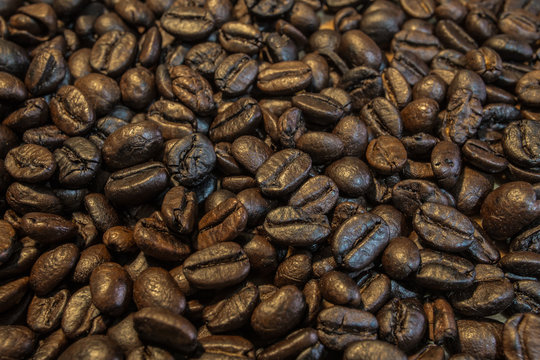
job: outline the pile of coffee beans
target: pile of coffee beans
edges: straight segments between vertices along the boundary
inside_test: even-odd
[[[540,360],[540,0],[0,0],[0,359],[112,360],[116,359],[285,360],[443,360]]]

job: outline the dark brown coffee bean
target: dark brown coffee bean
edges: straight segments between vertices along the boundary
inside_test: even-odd
[[[90,64],[94,70],[108,76],[114,77],[118,77],[130,66],[135,59],[136,55],[136,37],[132,33],[116,30],[112,30],[100,36],[93,46],[90,56]]]
[[[183,243],[170,232],[165,224],[153,218],[143,218],[137,222],[134,231],[134,240],[137,245],[145,254],[164,261],[180,261],[186,258],[190,252],[189,246]]]
[[[168,309],[176,314],[180,314],[184,311],[186,304],[185,298],[178,285],[167,271],[161,268],[151,267],[145,270],[139,275],[134,283],[133,290],[133,297],[136,304],[139,309],[147,307],[160,307]]]
[[[107,324],[105,319],[97,308],[93,303],[89,286],[85,286],[75,292],[68,301],[62,319],[62,329],[68,338],[73,339],[78,337],[100,333],[106,330]]]
[[[348,346],[356,342],[376,339],[378,326],[377,320],[374,315],[362,310],[339,306],[333,306],[320,312],[317,319],[317,332],[319,339],[324,345],[330,349],[338,351],[344,350]]]
[[[238,244],[230,242],[222,242],[196,252],[186,259],[184,263],[184,273],[189,282],[199,288],[206,289],[218,289],[230,286],[238,283],[245,279],[249,272],[250,268],[249,260],[243,250]]]
[[[300,323],[306,307],[305,299],[301,291],[296,286],[288,285],[275,291],[275,293],[266,299],[262,299],[258,306],[255,309],[251,317],[251,326],[255,332],[261,336],[265,336],[271,338],[275,338],[286,334]]]
[[[372,140],[368,145],[366,152],[366,158],[369,164],[377,172],[384,175],[389,175],[401,171],[405,165],[407,158],[407,154],[405,149],[400,140],[392,136],[384,135]]]
[[[15,180],[32,183],[43,182],[49,179],[53,175],[56,170],[57,166],[55,159],[51,152],[42,146],[31,144],[25,144],[18,147],[11,149],[7,154],[5,158],[5,168],[7,171]]]
[[[73,268],[79,256],[79,250],[74,244],[64,244],[42,254],[37,260],[33,266],[30,275],[30,284],[33,290],[39,295],[44,295],[53,290],[56,286],[60,284],[63,280]]]
[[[49,333],[59,327],[65,309],[71,293],[67,289],[63,289],[44,297],[34,296],[28,308],[26,322],[31,329],[39,333]]]
[[[215,142],[226,141],[233,141],[241,135],[245,135],[252,134],[262,120],[261,110],[256,100],[249,97],[244,97],[234,103],[224,110],[220,111],[210,126],[209,133],[210,139]]]
[[[132,295],[132,282],[128,274],[121,265],[113,262],[105,262],[94,269],[90,277],[89,282],[93,302],[102,313],[117,316],[121,314],[126,310]]]
[[[257,305],[259,298],[259,291],[257,287],[250,283],[248,283],[232,295],[216,303],[205,307],[202,315],[208,329],[214,333],[221,333],[236,330],[249,323],[251,314]]]
[[[93,270],[103,263],[111,261],[112,259],[111,255],[103,244],[97,244],[84,249],[81,253],[78,261],[71,277],[74,282],[82,284],[88,283]]]
[[[19,359],[25,358],[31,355],[37,340],[35,335],[32,330],[24,326],[18,325],[1,325],[0,330],[0,352],[8,358]]]
[[[201,250],[217,243],[233,240],[246,227],[248,214],[242,203],[235,198],[230,198],[222,203],[202,217],[198,224],[199,232],[197,237],[196,248]]]
[[[288,95],[304,89],[311,84],[312,76],[310,67],[301,61],[284,61],[272,65],[265,69],[260,70],[257,79],[257,87],[262,91],[266,93]]]
[[[408,358],[399,348],[384,341],[376,340],[364,340],[350,344],[345,350],[343,360],[374,360],[381,357],[398,360],[404,360]]]
[[[373,262],[384,249],[388,243],[388,235],[389,233],[388,226],[384,220],[376,215],[367,213],[365,214],[355,215],[343,223],[336,231],[331,241],[332,251],[337,263],[351,270],[361,270]]]
[[[453,343],[457,338],[458,334],[456,321],[452,307],[444,298],[438,298],[431,302],[424,303],[424,309],[428,323],[429,337],[431,340],[440,345]]]
[[[172,83],[172,90],[177,98],[185,105],[195,112],[204,115],[208,114],[214,110],[215,104],[212,95],[212,90],[210,84],[201,75],[185,65],[181,65],[172,67],[169,72]]]
[[[186,352],[192,351],[196,345],[196,328],[185,318],[166,309],[157,307],[147,307],[134,314],[134,326],[139,336],[143,341],[147,341],[159,344],[179,351]]]
[[[416,283],[423,287],[439,290],[443,290],[462,289],[472,285],[476,274],[475,269],[472,263],[465,259],[457,256],[438,252],[426,249],[421,249],[420,254],[421,265],[415,276]]]

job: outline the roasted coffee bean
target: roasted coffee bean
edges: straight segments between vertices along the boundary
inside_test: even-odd
[[[280,357],[284,358],[291,357],[301,356],[304,350],[316,344],[319,339],[315,330],[311,328],[304,328],[296,331],[287,336],[285,339],[263,350],[258,356],[261,360],[268,360]]]
[[[143,164],[137,165],[117,171],[111,174],[105,186],[104,192],[107,198],[114,204],[120,206],[131,206],[143,203],[152,199],[166,189],[169,182],[168,173],[164,165],[159,162],[149,162]]]
[[[95,305],[102,313],[116,316],[121,314],[126,310],[132,295],[132,282],[126,270],[119,264],[112,262],[106,262],[96,267],[91,274],[89,281],[92,300]]]
[[[182,4],[175,4],[165,11],[160,19],[161,23],[165,30],[182,40],[189,41],[201,40],[205,38],[211,33],[214,28],[215,22],[214,18],[209,10],[204,8],[200,8],[195,6],[182,6]]]
[[[160,307],[168,309],[176,314],[180,314],[184,311],[186,304],[185,298],[178,285],[167,271],[161,268],[151,267],[143,271],[136,279],[133,286],[133,297],[136,304],[139,309],[147,307]]]
[[[413,216],[419,207],[426,202],[435,203],[445,205],[450,205],[451,203],[447,195],[440,190],[434,183],[424,180],[419,180],[411,179],[398,182],[393,188],[392,195],[392,199],[394,206],[408,216]]]
[[[383,135],[391,135],[399,138],[402,136],[403,128],[403,122],[399,112],[392,103],[384,98],[375,98],[363,107],[361,111],[361,118],[376,137]]]
[[[257,171],[256,176],[257,181],[262,191],[266,195],[276,197],[293,192],[306,178],[311,167],[311,158],[306,154],[301,151],[293,149],[285,149],[270,156],[267,161],[262,164]]]
[[[249,97],[245,97],[235,102],[217,115],[209,128],[209,136],[211,140],[215,142],[226,141],[233,141],[241,135],[245,135],[252,134],[262,120],[262,115],[260,107],[255,99]]]
[[[322,175],[320,176],[316,176],[306,181],[291,197],[288,204],[295,207],[300,207],[305,211],[309,213],[315,213],[324,214],[329,212],[333,208],[338,198],[339,192],[336,184],[328,177]]]
[[[74,85],[84,96],[84,97],[90,105],[95,111],[96,115],[104,115],[112,111],[115,104],[121,100],[121,91],[116,81],[110,77],[97,73],[92,73],[76,80]]]
[[[343,152],[344,156],[362,156],[368,144],[367,137],[367,129],[365,123],[356,116],[344,116],[336,125],[333,130],[333,134],[337,135],[342,141],[344,147]]]
[[[451,295],[450,300],[455,310],[467,316],[489,316],[500,312],[506,309],[512,302],[514,298],[514,293],[512,285],[509,280],[505,278],[503,272],[498,268],[492,265],[478,264],[476,268],[475,284],[467,289],[455,292]]]
[[[310,66],[300,61],[285,61],[279,63],[273,64],[266,68],[260,70],[257,79],[257,87],[262,91],[266,93],[286,95],[305,89],[311,83],[312,77]]]
[[[0,337],[2,340],[0,343],[0,349],[3,355],[10,358],[20,359],[25,358],[31,355],[37,340],[34,332],[25,326],[17,325],[2,325],[0,328]]]
[[[51,117],[55,125],[62,131],[71,136],[81,135],[87,133],[95,123],[96,117],[93,105],[85,94],[74,86],[66,85],[59,89],[51,101],[50,106]]]
[[[377,314],[377,320],[379,324],[379,336],[383,339],[396,345],[404,351],[408,351],[416,347],[423,337],[427,327],[426,317],[421,303],[415,298],[402,300],[394,298],[385,305]]]
[[[417,270],[420,265],[420,254],[416,245],[412,241],[407,238],[401,237],[390,239],[390,242],[384,251],[381,259],[384,269],[388,275],[395,279],[402,279],[406,277]]]
[[[29,236],[40,242],[48,244],[55,244],[65,242],[75,237],[76,233],[76,227],[74,223],[58,215],[45,213],[26,213],[21,219],[20,226],[25,235]],[[10,232],[6,228],[6,239]]]
[[[132,33],[116,30],[112,30],[100,36],[93,46],[90,56],[90,64],[94,70],[108,76],[117,77],[121,75],[133,62],[136,56],[136,38]]]
[[[294,96],[292,99],[293,106],[298,107],[309,122],[324,125],[333,124],[339,120],[343,116],[344,112],[343,107],[335,100],[328,96],[312,93],[305,93]]]
[[[426,249],[420,250],[420,266],[418,271],[415,275],[415,282],[422,287],[438,290],[450,290],[463,289],[473,284],[476,272],[472,263],[465,259],[460,257]]]
[[[35,295],[32,300],[29,306],[26,321],[29,327],[33,330],[39,333],[49,333],[56,329],[59,326],[70,295],[68,289],[64,289],[43,297]]]
[[[388,226],[384,220],[376,215],[367,213],[365,214],[355,215],[343,223],[336,231],[331,241],[332,252],[338,264],[352,270],[361,270],[370,264],[384,249],[388,243]]]
[[[181,139],[172,140],[166,144],[165,149],[164,162],[168,169],[172,180],[182,186],[191,186],[200,184],[211,171],[214,167],[216,162],[216,155],[211,143],[207,137],[201,134],[195,133],[192,135],[186,136]]]
[[[49,150],[41,146],[32,144],[24,144],[9,151],[6,156],[4,165],[6,170],[15,180],[32,183],[43,182],[49,179],[54,173],[56,171],[57,165],[53,155]]]
[[[51,49],[38,53],[33,59],[27,71],[25,79],[25,84],[30,93],[34,96],[40,96],[52,93],[58,88],[59,84],[63,81],[66,74],[67,67],[63,55],[59,50]]]
[[[458,320],[457,323],[458,330],[459,344],[457,351],[472,354],[476,357],[484,359],[493,359],[502,358],[503,346],[503,324],[496,321],[490,320],[477,321],[473,320]]]
[[[119,347],[110,339],[106,336],[102,335],[93,335],[81,339],[75,342],[66,349],[57,359],[66,360],[75,358],[88,360],[90,359],[103,360],[107,359],[116,360],[122,359],[123,355]]]
[[[217,67],[226,57],[226,52],[218,43],[212,42],[204,42],[193,46],[185,55],[185,64],[207,77],[212,77]]]
[[[79,256],[78,248],[72,244],[61,245],[42,254],[36,261],[32,268],[30,275],[30,284],[33,290],[39,295],[44,295],[53,290],[67,276],[74,266]]]
[[[178,139],[191,134],[200,130],[198,122],[193,113],[189,108],[180,103],[163,99],[155,102],[149,107],[147,115],[147,120],[154,123],[159,129],[162,135],[163,139],[167,140],[174,139]]]
[[[142,251],[146,254],[160,260],[167,261],[180,261],[186,258],[190,252],[189,246],[183,243],[180,239],[175,237],[168,229],[164,223],[153,218],[144,218],[138,221],[134,229],[134,240],[138,247]]]
[[[23,132],[29,129],[43,125],[47,122],[49,114],[49,108],[45,99],[40,97],[41,98],[36,98],[25,101],[24,106],[13,112],[3,120],[2,124],[17,132]]]
[[[74,137],[65,141],[61,148],[55,150],[54,155],[57,164],[58,172],[58,179],[61,184],[69,188],[80,188],[85,186],[93,180],[101,164],[101,154],[95,145],[91,142],[81,137]]]
[[[375,316],[365,311],[341,306],[333,306],[320,312],[317,319],[317,332],[319,339],[324,345],[330,349],[339,351],[356,342],[370,340],[375,340],[377,337],[378,324]]]
[[[325,171],[325,175],[332,179],[336,184],[339,190],[342,195],[355,197],[363,195],[368,191],[373,182],[372,175],[367,165],[361,160],[356,157],[348,156],[335,161],[328,166]]]
[[[213,101],[211,87],[207,80],[202,77],[199,73],[184,65],[172,67],[169,72],[170,78],[172,82],[172,90],[175,96],[185,105],[193,111],[202,115],[206,115],[214,110],[215,106],[214,99]]]
[[[365,360],[374,360],[381,357],[398,360],[404,360],[408,358],[399,348],[384,341],[376,340],[365,340],[351,343],[345,350],[343,360],[354,360],[358,359]]]
[[[259,291],[257,287],[249,283],[230,296],[206,307],[203,312],[203,318],[209,330],[213,333],[221,333],[236,330],[249,323],[250,317],[258,302],[259,298]]]
[[[230,286],[238,283],[245,279],[249,272],[250,268],[249,260],[243,250],[238,244],[230,242],[222,242],[196,252],[186,259],[184,263],[184,273],[187,279],[198,288],[207,289],[218,289]]]
[[[95,244],[97,245],[90,246],[82,251],[81,252],[79,259],[74,269],[71,277],[74,282],[77,283],[83,284],[88,282],[93,271],[97,267],[101,264],[112,260],[111,255],[103,244]]]
[[[481,207],[481,213],[483,220],[483,228],[490,236],[496,240],[502,240],[517,233],[538,216],[538,201],[536,201],[536,195],[531,185],[524,182],[511,182],[501,186],[490,193],[486,198]]]
[[[540,163],[540,148],[537,139],[531,135],[538,131],[538,126],[535,120],[521,120],[509,124],[504,131],[503,142],[502,142],[505,155],[507,156],[510,161],[516,165],[526,167],[537,167]]]
[[[254,310],[251,319],[251,326],[256,333],[266,337],[275,338],[285,334],[298,325],[303,317],[306,306],[305,300],[301,291],[296,286],[288,285],[280,288],[266,299],[262,300]]]
[[[531,359],[537,356],[540,350],[538,347],[530,337],[537,329],[540,323],[537,315],[531,314],[516,314],[507,320],[504,326],[502,338],[504,357],[511,359],[516,358]]]
[[[106,319],[101,314],[92,301],[90,286],[85,286],[76,291],[69,299],[63,314],[61,325],[62,329],[68,338],[72,339],[80,337],[82,335],[93,335],[104,331],[107,327]]]
[[[401,142],[395,137],[387,135],[383,135],[372,140],[368,145],[366,152],[366,158],[370,166],[377,172],[384,175],[389,175],[401,171],[405,165],[407,158],[407,154],[405,149]]]
[[[501,258],[500,264],[503,268],[509,272],[519,275],[524,276],[532,276],[537,277],[539,273],[537,267],[537,265],[540,260],[540,254],[532,252],[526,251],[516,251],[508,254]]]
[[[161,212],[165,221],[170,229],[181,234],[190,233],[194,230],[197,211],[197,205],[195,193],[189,191],[181,186],[177,186],[170,189],[164,196],[161,208]]]
[[[424,302],[424,309],[428,324],[429,338],[437,344],[440,345],[453,343],[457,338],[458,334],[456,321],[452,307],[444,298],[438,298],[431,302]]]
[[[251,59],[247,54],[233,54],[222,60],[216,67],[214,75],[214,80],[218,88],[226,94],[230,96],[236,96],[245,93],[254,82],[257,76],[258,70],[258,66],[256,61]]]
[[[218,40],[225,50],[235,53],[245,53],[249,55],[256,54],[262,46],[262,35],[258,28],[250,24],[232,21],[224,24],[219,31]]]
[[[299,137],[296,143],[297,148],[305,152],[310,155],[315,165],[316,164],[322,164],[330,162],[339,158],[343,150],[343,144],[340,138],[336,135],[324,132],[308,132]]]
[[[413,220],[413,225],[414,229],[418,234],[421,240],[436,249],[448,252],[459,252],[467,249],[473,240],[473,236],[475,229],[471,221],[464,215],[452,207],[435,203],[427,203],[423,204],[417,211]]]
[[[116,211],[108,201],[106,197],[102,194],[93,193],[85,196],[84,201],[84,205],[94,224],[97,229],[103,232],[112,227],[119,225],[120,220]]]
[[[441,46],[438,38],[434,34],[417,31],[402,30],[394,35],[391,46],[394,52],[401,51],[407,51],[414,54],[423,61],[430,62],[437,54]]]
[[[198,250],[201,250],[215,244],[234,240],[247,225],[248,214],[245,208],[239,200],[234,197],[224,201],[216,207],[204,215],[198,223],[198,227],[199,231],[195,245]]]

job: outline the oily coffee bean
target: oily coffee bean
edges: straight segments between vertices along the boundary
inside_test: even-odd
[[[20,226],[22,231],[27,235],[40,242],[45,243],[52,244],[65,242],[75,237],[76,233],[76,227],[74,223],[58,215],[45,213],[26,213],[21,219]],[[6,228],[4,238],[9,240],[10,234],[10,230]]]
[[[148,108],[147,119],[158,127],[162,135],[163,139],[167,140],[179,138],[189,135],[200,130],[198,122],[193,112],[181,103],[163,99],[155,102]]]
[[[156,306],[167,309],[177,314],[183,313],[186,303],[185,297],[171,275],[165,270],[161,268],[149,267],[138,276],[133,285],[133,296],[135,303],[139,309]]]
[[[218,289],[237,284],[245,279],[249,272],[250,268],[249,260],[243,250],[237,243],[229,242],[221,242],[194,253],[185,260],[184,265],[184,273],[189,282],[199,288],[206,289]]]
[[[164,163],[169,171],[172,181],[184,186],[191,186],[200,184],[204,179],[204,177],[210,173],[214,167],[216,162],[216,155],[211,143],[207,137],[198,133],[191,134],[180,139],[172,140],[165,145]]]
[[[67,244],[61,245],[49,251],[44,253],[37,259],[30,272],[30,284],[33,290],[39,295],[45,295],[54,289],[67,276],[74,266],[79,256],[79,250],[74,244]]]
[[[106,327],[107,327],[106,320],[92,301],[90,286],[84,286],[75,292],[69,299],[63,314],[61,325],[62,329],[68,338],[76,338],[82,335],[93,335],[105,331]]]
[[[251,283],[250,282],[233,294],[233,295],[208,306],[203,311],[203,318],[209,330],[213,333],[221,333],[236,330],[249,323],[251,314],[257,305],[259,298],[259,291],[257,287]]]
[[[343,350],[349,345],[359,341],[375,340],[377,336],[378,325],[376,317],[370,313],[357,309],[339,306],[333,306],[320,312],[317,319],[317,333],[321,342],[330,349],[335,350]]]
[[[424,302],[424,309],[428,324],[429,338],[437,344],[441,345],[451,343],[456,340],[458,335],[457,326],[453,309],[449,302],[442,298],[438,298],[430,302]]]
[[[326,239],[330,233],[330,228],[328,220],[325,215],[307,213],[303,208],[297,208],[289,206],[274,209],[267,214],[264,223],[264,229],[275,243],[281,245],[304,247],[320,243]]]
[[[314,123],[323,125],[332,124],[338,121],[343,115],[344,111],[342,106],[335,100],[328,96],[312,93],[305,93],[297,95],[292,98],[292,104],[300,109],[307,120]]]
[[[170,7],[168,10],[164,12],[161,18],[161,23],[165,30],[182,40],[189,41],[201,40],[207,37],[212,31],[215,24],[215,20],[211,12],[207,9],[194,6],[182,6],[182,4],[178,4]]]
[[[106,197],[114,204],[120,206],[138,205],[152,199],[166,188],[169,182],[167,170],[163,164],[159,162],[150,162],[137,165],[117,171],[111,174],[106,184],[104,189]]]
[[[260,70],[257,79],[257,87],[265,93],[280,94],[284,95],[293,93],[306,88],[311,83],[312,75],[310,67],[306,64],[300,61],[286,61],[274,64],[265,69]]]
[[[476,274],[473,264],[467,260],[460,257],[426,249],[420,250],[420,266],[418,271],[415,276],[416,283],[423,287],[440,290],[462,289],[472,285]]]
[[[407,359],[406,355],[397,347],[390,344],[384,341],[376,340],[366,340],[355,342],[346,348],[343,359],[348,360],[360,359],[365,360],[374,360],[380,357],[403,360]]]
[[[331,241],[332,251],[334,257],[337,263],[351,270],[361,270],[371,263],[384,249],[388,243],[388,226],[384,220],[376,215],[367,213],[365,214],[355,215],[343,223],[336,231]]]
[[[132,282],[126,270],[119,264],[112,262],[106,262],[96,267],[92,272],[89,281],[93,302],[100,311],[105,314],[116,315],[122,314],[126,309],[129,304],[130,299],[132,295]]]
[[[226,94],[230,96],[240,95],[246,92],[255,80],[258,72],[258,64],[246,54],[233,54],[224,59],[216,67],[214,75],[214,80],[218,88]]]
[[[262,46],[262,35],[258,28],[250,24],[232,21],[226,23],[219,29],[218,40],[225,50],[234,53],[244,53],[250,55],[256,54]]]
[[[96,146],[92,142],[81,137],[75,137],[67,139],[62,146],[54,151],[54,155],[58,170],[58,181],[64,186],[70,188],[81,188],[85,186],[93,180],[101,163],[101,154]]]
[[[53,174],[56,171],[57,165],[53,155],[49,150],[41,146],[32,144],[25,144],[10,150],[6,155],[4,165],[6,170],[15,180],[34,183],[48,180]]]
[[[177,186],[170,189],[164,196],[161,208],[161,212],[165,222],[170,229],[181,234],[186,233],[190,233],[194,230],[197,211],[197,205],[195,193],[189,191],[181,186]]]
[[[248,97],[244,97],[234,103],[218,114],[210,126],[209,131],[209,136],[211,140],[215,142],[226,141],[233,141],[241,135],[247,135],[253,133],[260,123],[262,119],[261,108],[255,99]]]
[[[421,303],[415,298],[402,300],[394,298],[385,305],[377,314],[377,320],[379,324],[379,333],[380,337],[387,341],[396,345],[404,351],[408,351],[415,347],[421,340],[426,330],[427,324],[426,317]]]
[[[246,226],[248,217],[248,214],[245,208],[239,200],[233,197],[226,200],[204,215],[198,223],[199,232],[197,236],[196,245],[197,250],[201,250],[217,243],[230,241],[235,239]]]
[[[190,252],[189,246],[183,243],[171,233],[163,222],[152,218],[143,218],[135,225],[133,237],[138,248],[145,254],[160,260],[167,261],[180,261],[186,258]]]
[[[97,40],[92,48],[89,61],[92,68],[96,71],[108,76],[117,77],[123,73],[132,63],[135,59],[136,53],[136,38],[132,33],[116,30],[112,30],[104,34]]]
[[[187,319],[166,309],[157,307],[148,307],[138,311],[134,316],[134,326],[140,338],[144,340],[149,341],[181,351],[191,351],[196,345],[196,329]]]
[[[36,336],[32,330],[24,326],[18,325],[2,325],[0,328],[0,333],[2,341],[0,343],[0,349],[4,355],[4,356],[14,358],[24,358],[31,355],[36,342]]]
[[[381,261],[386,273],[394,279],[402,279],[406,277],[417,270],[420,265],[420,254],[417,246],[410,240],[404,237],[398,237],[390,240],[390,242],[383,253]]]
[[[59,89],[51,101],[50,108],[51,116],[56,126],[62,131],[71,136],[81,135],[87,133],[95,123],[95,112],[93,106],[83,92],[71,85],[66,85]]]
[[[206,115],[214,110],[215,104],[212,95],[212,91],[210,85],[207,80],[202,77],[199,73],[184,65],[175,66],[170,69],[169,73],[172,84],[172,90],[174,94],[179,100],[193,111],[202,115]]]
[[[303,295],[297,287],[292,285],[287,285],[278,289],[271,295],[267,298],[261,301],[254,310],[251,317],[251,325],[254,331],[259,334],[268,337],[274,338],[286,333],[298,325],[302,318],[306,305],[305,300]]]
[[[539,325],[539,319],[537,315],[531,314],[517,314],[509,318],[504,326],[502,337],[504,355],[508,358],[533,358],[537,356],[540,350],[533,340],[532,342],[530,337],[537,329]]]
[[[76,265],[71,278],[76,283],[87,283],[94,269],[101,264],[106,262],[110,262],[112,259],[111,255],[103,244],[95,244],[97,245],[90,246],[82,251],[80,255],[79,260]]]
[[[63,313],[66,307],[70,294],[67,288],[56,292],[50,295],[42,297],[35,295],[32,300],[28,308],[27,318],[26,321],[31,329],[39,333],[49,333],[59,327]]]

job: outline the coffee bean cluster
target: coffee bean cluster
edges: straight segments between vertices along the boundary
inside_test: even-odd
[[[159,360],[407,360],[540,360],[540,0],[0,0],[0,359]]]

